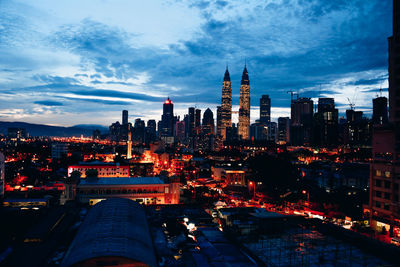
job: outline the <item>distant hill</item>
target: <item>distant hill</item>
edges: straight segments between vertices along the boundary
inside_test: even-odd
[[[31,136],[54,136],[61,137],[82,136],[80,135],[87,136],[92,136],[93,130],[98,129],[103,133],[107,133],[109,131],[106,127],[99,125],[82,125],[70,127],[52,126],[49,125],[35,124],[23,122],[0,122],[0,133],[7,135],[8,133],[8,128],[25,128],[27,132]]]

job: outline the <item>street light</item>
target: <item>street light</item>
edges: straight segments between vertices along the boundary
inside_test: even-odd
[[[256,192],[256,186],[254,182],[252,181],[250,181],[249,184],[251,186],[253,186],[253,201],[255,198],[256,194],[255,190]]]

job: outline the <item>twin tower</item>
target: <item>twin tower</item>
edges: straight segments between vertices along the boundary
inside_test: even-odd
[[[250,115],[250,89],[249,78],[247,69],[245,64],[241,80],[240,95],[239,122],[238,125],[238,134],[241,139],[245,140],[249,139]],[[232,92],[230,75],[227,67],[226,69],[223,83],[222,92],[221,115],[220,133],[225,141],[227,133],[227,128],[232,127]]]

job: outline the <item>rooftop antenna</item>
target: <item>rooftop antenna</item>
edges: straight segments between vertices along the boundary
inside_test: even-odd
[[[286,92],[289,93],[290,93],[291,97],[291,102],[293,102],[293,95],[297,95],[297,100],[299,96],[299,94],[297,92],[290,90]]]

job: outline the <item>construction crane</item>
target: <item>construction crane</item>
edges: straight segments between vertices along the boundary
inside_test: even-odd
[[[286,92],[289,93],[290,93],[291,97],[291,101],[293,101],[293,95],[297,95],[297,99],[299,96],[300,95],[296,92],[291,90]]]
[[[347,99],[349,103],[350,109],[353,110],[354,110],[355,104],[356,103],[352,102],[351,101],[347,96]]]

